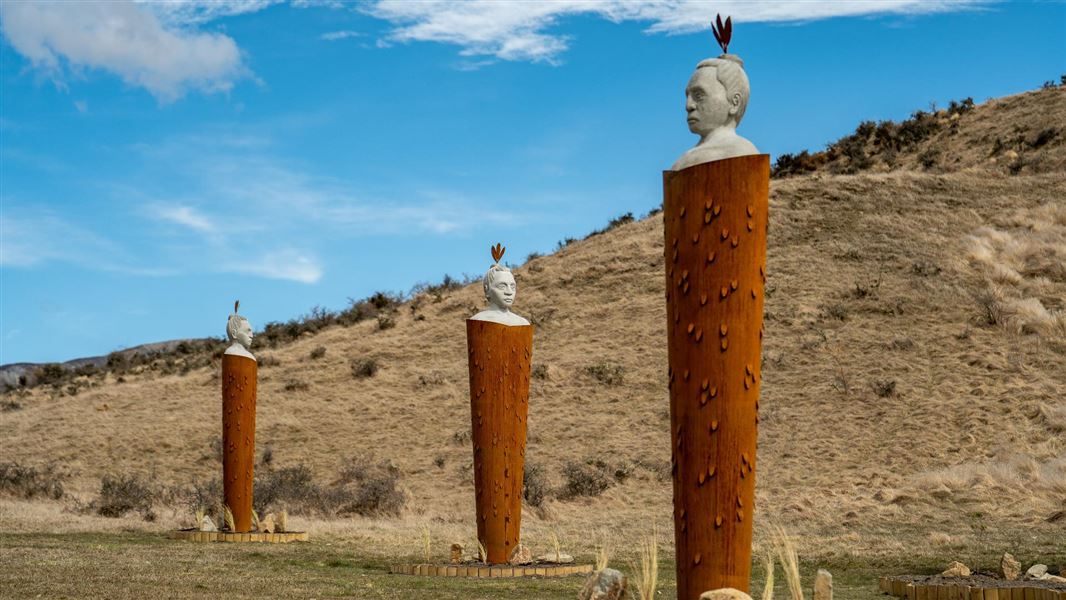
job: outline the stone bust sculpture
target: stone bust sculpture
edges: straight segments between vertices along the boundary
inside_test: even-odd
[[[231,344],[225,351],[225,354],[241,356],[256,360],[248,349],[252,343],[253,333],[251,325],[246,318],[237,314],[240,301],[236,301],[234,308],[234,313],[229,316],[226,328],[227,337]]]
[[[743,62],[738,56],[726,53],[732,28],[729,18],[723,28],[719,17],[719,28],[714,30],[715,36],[725,53],[717,58],[703,60],[699,63],[686,88],[686,111],[690,131],[700,136],[699,142],[677,159],[671,169],[676,171],[698,164],[739,156],[758,154],[757,148],[748,140],[736,134],[736,129],[745,113],[750,95],[749,80],[743,68]]]
[[[498,263],[506,249],[497,244],[492,250],[493,257],[497,262],[489,268],[483,279],[483,287],[489,307],[471,317],[471,320],[477,320],[488,321],[510,326],[522,326],[530,324],[528,320],[510,311],[516,295],[516,283],[513,275],[508,268]]]

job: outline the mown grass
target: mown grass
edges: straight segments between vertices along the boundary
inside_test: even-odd
[[[0,534],[0,556],[4,557],[0,577],[0,597],[81,598],[108,598],[117,600],[152,597],[183,598],[225,597],[230,598],[340,598],[393,599],[422,598],[476,600],[501,598],[539,600],[574,599],[583,582],[582,577],[485,580],[413,577],[388,574],[388,564],[406,559],[383,557],[357,539],[323,538],[307,543],[280,545],[240,544],[204,544],[174,541],[157,534],[132,533],[116,534],[31,534]],[[932,573],[942,569],[947,557],[923,554],[870,558],[844,554],[823,560],[801,560],[800,569],[808,599],[815,569],[826,568],[833,573],[836,600],[885,600],[877,591],[876,580],[881,574]],[[658,598],[669,599],[676,594],[673,557],[660,554]],[[632,549],[619,548],[611,566],[632,576],[638,563]],[[760,560],[754,562],[752,596],[760,599],[765,575]],[[776,578],[775,598],[788,598],[786,584],[780,572]],[[1049,561],[1066,560],[1062,554],[1040,557]],[[578,556],[581,562],[592,562],[592,556]]]

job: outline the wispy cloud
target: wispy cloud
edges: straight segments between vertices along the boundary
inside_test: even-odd
[[[185,226],[200,233],[212,234],[218,231],[217,226],[212,221],[202,214],[197,209],[187,206],[156,206],[155,211],[156,215],[161,219]]]
[[[51,211],[44,211],[5,203],[4,213],[0,215],[0,267],[35,267],[52,262],[62,262],[75,264],[92,269],[138,275],[156,276],[170,274],[169,269],[141,265],[120,245]]]
[[[210,93],[230,90],[236,81],[248,74],[235,41],[224,34],[201,32],[193,28],[164,24],[151,9],[127,1],[97,2],[39,2],[0,2],[0,29],[15,50],[30,60],[34,67],[47,73],[60,85],[65,85],[66,71],[88,68],[105,70],[115,74],[131,85],[145,88],[162,102],[175,101],[191,89]],[[155,8],[170,7],[176,11],[180,3],[154,3]],[[222,14],[216,9],[212,15]]]
[[[320,36],[320,39],[328,41],[335,41],[358,37],[362,35],[360,32],[352,30],[341,30],[339,31],[334,31],[325,33]]]
[[[85,0],[81,2],[0,2],[0,27],[14,48],[61,85],[66,84],[65,69],[97,68],[114,73],[131,85],[145,88],[163,103],[173,101],[192,89],[208,93],[231,90],[238,80],[250,76],[235,40],[225,34],[199,31],[205,24],[220,19],[260,11],[285,0],[190,0],[179,2]],[[374,43],[380,47],[409,42],[435,42],[457,45],[461,56],[558,64],[572,36],[559,31],[562,20],[572,17],[595,17],[617,23],[628,21],[648,23],[647,33],[676,34],[707,30],[715,13],[731,14],[743,22],[804,21],[836,17],[887,14],[920,14],[968,9],[989,0],[836,0],[832,2],[803,2],[792,0],[727,0],[712,3],[701,0],[565,0],[510,2],[494,0],[378,0],[355,5],[357,10],[391,24],[391,29]],[[343,9],[354,6],[334,0],[292,0],[294,7]],[[353,29],[321,33],[322,40],[337,41],[362,35]],[[491,64],[483,60],[464,60],[457,65],[462,70],[472,70]]]
[[[226,271],[254,275],[268,278],[294,281],[309,284],[313,284],[320,280],[324,272],[316,257],[295,249],[286,249],[278,251],[270,252],[260,256],[250,256],[245,260],[233,262],[224,265]]]
[[[433,0],[418,2],[403,0],[382,0],[364,6],[364,12],[395,25],[386,38],[393,42],[429,41],[458,45],[463,56],[493,56],[500,59],[555,63],[568,46],[569,35],[550,31],[564,18],[579,16],[597,17],[613,22],[633,21],[650,23],[646,32],[668,34],[687,33],[709,29],[715,13],[730,14],[745,22],[803,21],[836,17],[881,14],[917,14],[964,9],[981,2],[977,0],[838,0],[831,2],[800,2],[793,0],[730,0],[712,3],[701,0],[558,0],[547,2],[500,2],[493,0]]]

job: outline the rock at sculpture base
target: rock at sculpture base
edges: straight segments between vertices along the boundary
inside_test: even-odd
[[[732,588],[722,588],[714,590],[706,591],[700,595],[699,600],[752,600],[748,594],[742,591]]]
[[[814,582],[813,591],[813,600],[832,600],[833,592],[833,583],[831,573],[823,569],[819,569]]]
[[[260,520],[258,531],[262,533],[272,533],[276,532],[275,515],[270,513]]]
[[[536,562],[548,564],[569,564],[574,562],[574,558],[572,555],[564,553],[555,553],[550,553],[541,555],[536,558]]]
[[[949,564],[947,569],[941,573],[942,576],[947,577],[969,577],[971,574],[971,570],[965,565],[957,561],[954,561]]]
[[[453,564],[459,564],[463,562],[463,554],[464,546],[460,543],[456,542],[451,545],[450,550],[450,562]]]
[[[1047,565],[1043,564],[1033,564],[1026,572],[1026,579],[1040,579],[1044,577],[1047,573],[1048,569]]]
[[[527,547],[520,543],[513,549],[508,559],[508,563],[512,565],[526,565],[534,563],[531,551]]]
[[[209,532],[213,532],[217,531],[217,527],[215,525],[213,521],[210,517],[205,515],[202,520],[199,527],[199,531]]]
[[[606,568],[592,574],[588,579],[578,596],[578,600],[626,600],[628,581],[625,575],[614,569]]]
[[[1017,560],[1009,553],[1005,553],[1001,559],[1001,572],[1005,580],[1010,581],[1018,580],[1021,575],[1021,563]]]

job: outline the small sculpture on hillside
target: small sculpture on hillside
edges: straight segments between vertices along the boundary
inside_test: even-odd
[[[715,37],[724,52],[720,57],[700,61],[686,88],[686,111],[690,131],[700,136],[698,144],[684,153],[670,169],[677,171],[694,165],[732,157],[759,154],[753,143],[737,134],[736,129],[745,113],[750,95],[750,85],[740,57],[726,52],[732,33],[731,17],[723,24],[719,15],[716,28],[712,25]]]
[[[483,560],[491,564],[506,564],[519,546],[522,508],[522,496],[533,335],[533,326],[525,319],[510,312],[517,290],[512,272],[499,264],[505,249],[497,243],[491,250],[495,263],[484,276],[484,289],[489,308],[466,320],[471,402],[471,426],[474,455],[475,502],[478,540],[485,550]]]
[[[237,313],[239,306],[239,299],[234,306],[234,313],[229,316],[226,328],[227,337],[231,344],[226,350],[225,354],[241,356],[255,360],[254,356],[249,350],[253,337],[253,331],[251,326],[247,319]]]
[[[255,425],[257,390],[257,361],[248,349],[252,340],[252,329],[247,319],[237,314],[239,306],[239,300],[234,305],[234,313],[229,316],[226,329],[228,338],[232,343],[226,350],[222,358],[223,489],[225,505],[233,514],[232,532],[245,533],[251,531],[253,519],[252,506],[255,448]]]
[[[530,321],[510,311],[516,295],[516,281],[510,270],[499,263],[506,249],[498,244],[490,249],[495,262],[489,269],[483,279],[483,286],[489,307],[471,317],[472,320],[489,321],[514,326],[521,326],[528,325]]]

